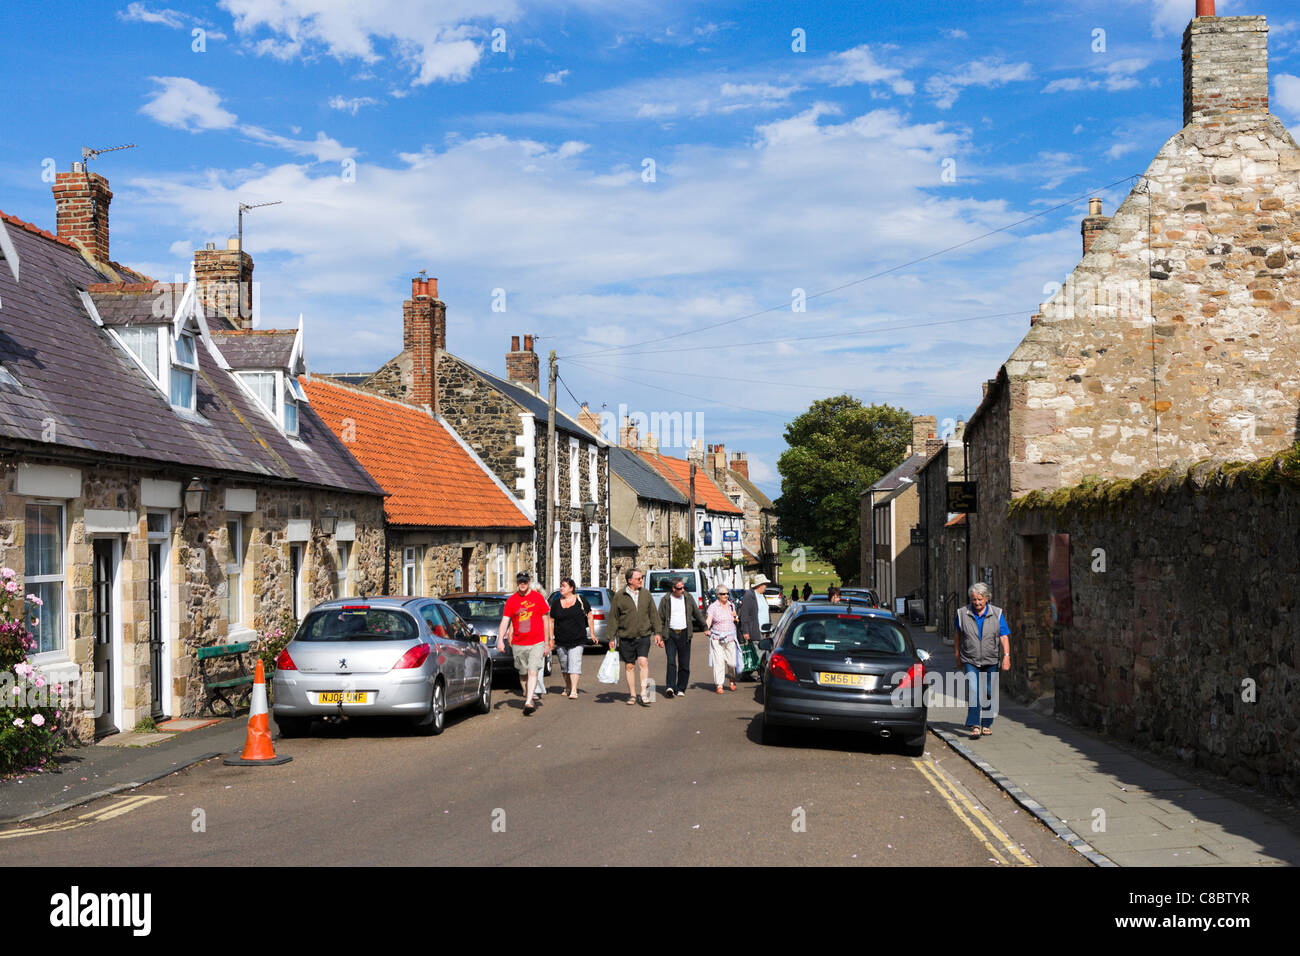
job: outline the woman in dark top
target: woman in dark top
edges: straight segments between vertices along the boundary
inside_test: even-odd
[[[560,583],[559,594],[550,603],[550,615],[554,622],[554,640],[565,683],[565,694],[570,699],[578,699],[578,684],[581,674],[583,648],[588,642],[588,634],[592,643],[596,641],[590,606],[576,591],[576,584],[572,578],[563,578]]]

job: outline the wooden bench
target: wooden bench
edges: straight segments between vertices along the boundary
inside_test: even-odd
[[[233,698],[244,692],[240,689],[246,687],[250,699],[255,675],[249,671],[243,656],[252,646],[247,642],[202,647],[198,649],[197,654],[205,698],[199,716],[206,710],[216,717],[214,702],[219,699],[228,707],[231,717],[236,716],[236,707]],[[208,672],[208,661],[218,662],[230,658],[236,658],[241,676],[219,681],[210,680]]]

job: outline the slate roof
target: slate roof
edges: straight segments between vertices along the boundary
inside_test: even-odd
[[[902,481],[882,498],[876,500],[873,507],[881,507],[885,505],[904,494],[910,489],[915,489],[917,486],[915,481]]]
[[[214,330],[211,335],[232,369],[286,369],[288,365],[297,333],[293,330],[240,330],[218,331]]]
[[[639,550],[639,545],[634,541],[628,538],[612,527],[609,530],[609,545],[611,550]]]
[[[609,466],[617,475],[631,487],[638,497],[681,505],[688,504],[687,498],[681,494],[656,470],[642,460],[634,451],[612,445],[609,452]]]
[[[457,360],[515,402],[532,413],[540,425],[545,428],[548,420],[549,406],[548,401],[528,389],[501,378],[476,367],[458,356]],[[593,435],[557,407],[556,420],[556,427],[600,445],[609,444],[603,437]]]
[[[775,504],[764,494],[747,478],[742,474],[733,469],[728,469],[730,476],[737,482],[750,498],[756,502],[761,510],[775,510]]]
[[[185,286],[156,283],[93,283],[87,289],[99,316],[106,326],[115,327],[143,324],[156,324],[171,321],[175,315],[175,310]]]
[[[690,484],[690,465],[689,461],[646,451],[637,451],[639,457],[653,467],[677,489],[689,502]],[[696,470],[695,487],[696,502],[709,511],[722,514],[744,515],[742,509],[738,508],[717,485],[702,467]]]
[[[325,380],[302,382],[313,407],[337,434],[348,439],[350,449],[390,494],[384,503],[387,520],[394,525],[442,528],[503,528],[532,529],[534,522],[511,495],[497,482],[484,463],[461,442],[447,423],[418,407]]]
[[[906,459],[892,470],[878,480],[867,489],[868,492],[875,491],[887,491],[895,489],[904,477],[913,478],[927,460],[925,454],[914,454]]]
[[[10,226],[6,229],[21,261],[20,282],[15,282],[9,268],[0,265],[0,362],[19,386],[0,385],[0,437],[45,445],[53,455],[70,451],[178,466],[190,470],[261,477],[374,495],[384,493],[308,405],[300,406],[298,439],[287,438],[199,341],[196,414],[178,413],[110,335],[92,321],[78,291],[105,281],[105,276],[90,266],[75,247],[40,230]],[[45,442],[52,424],[55,442]]]

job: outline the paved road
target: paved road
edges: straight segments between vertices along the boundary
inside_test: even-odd
[[[769,748],[757,743],[758,700],[753,683],[721,696],[701,683],[683,699],[659,699],[650,710],[625,705],[626,693],[596,683],[592,661],[578,701],[551,694],[536,715],[525,717],[511,681],[498,681],[490,715],[457,712],[440,738],[414,738],[400,724],[354,722],[277,745],[295,760],[280,767],[234,768],[212,760],[142,788],[0,832],[0,863],[155,865],[367,864],[831,865],[1088,865],[933,737],[928,757],[916,761],[879,742],[850,735],[803,735],[789,745]],[[693,674],[707,675],[706,641],[694,640]],[[657,680],[663,677],[662,650],[651,664]]]

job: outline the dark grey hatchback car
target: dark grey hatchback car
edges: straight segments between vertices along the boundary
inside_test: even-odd
[[[916,649],[908,633],[889,612],[857,605],[797,604],[783,617],[771,639],[772,648],[764,669],[764,710],[761,729],[763,743],[778,743],[790,728],[821,728],[872,733],[886,739],[900,737],[906,754],[920,756],[926,744],[927,708],[922,694],[925,653]]]

